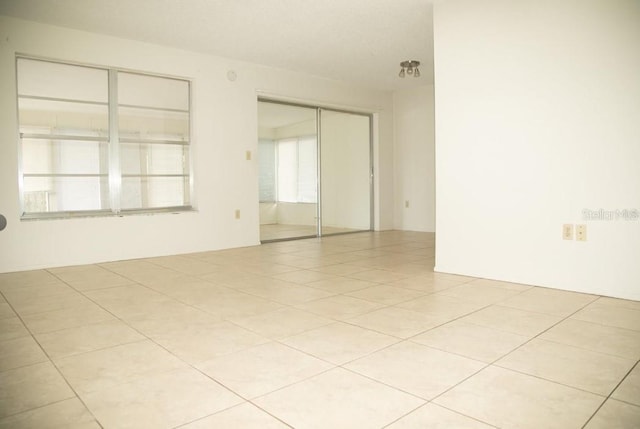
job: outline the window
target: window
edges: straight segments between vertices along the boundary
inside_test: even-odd
[[[112,69],[75,65],[18,57],[17,64],[19,129],[21,146],[20,177],[23,218],[62,217],[75,215],[110,214],[191,209],[190,138],[190,81]]]
[[[283,139],[275,141],[264,139],[259,140],[260,175],[259,182],[260,202],[270,202],[317,203],[317,144],[315,136]]]

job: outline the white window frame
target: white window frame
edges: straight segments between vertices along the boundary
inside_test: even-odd
[[[192,81],[187,78],[98,65],[92,65],[27,55],[17,54],[15,58],[16,97],[18,140],[18,181],[21,216],[21,220],[44,219],[54,219],[97,216],[120,216],[132,214],[173,213],[187,211],[193,211],[194,193],[192,116]],[[108,184],[110,199],[110,207],[105,209],[93,210],[30,212],[25,212],[25,195],[23,159],[23,136],[20,130],[20,110],[17,102],[22,98],[36,98],[38,97],[20,95],[18,91],[18,63],[21,59],[73,66],[91,68],[106,71],[108,75],[108,100],[105,104],[108,108],[109,134],[106,139],[88,137],[87,140],[103,141],[107,143],[108,161]],[[184,191],[188,198],[188,203],[183,205],[126,209],[120,208],[122,179],[128,175],[122,173],[119,160],[120,141],[118,123],[118,87],[117,76],[119,72],[186,82],[188,89],[188,109],[179,111],[188,115],[188,139],[180,142],[170,141],[150,141],[127,138],[126,143],[152,143],[181,144],[188,148],[189,158],[186,167],[181,175],[171,174],[157,174],[144,177],[183,177],[187,183]],[[147,106],[132,106],[136,107],[172,111],[177,111],[177,109],[154,108]],[[62,98],[56,99],[44,97],[51,100],[64,102],[69,100]],[[55,140],[56,136],[50,135],[51,140]],[[56,177],[53,173],[48,176]]]

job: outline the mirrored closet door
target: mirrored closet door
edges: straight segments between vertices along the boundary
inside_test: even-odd
[[[371,115],[322,109],[311,106],[298,105],[261,99],[258,103],[258,151],[259,173],[260,237],[261,242],[311,237],[365,230],[372,228],[371,123]]]

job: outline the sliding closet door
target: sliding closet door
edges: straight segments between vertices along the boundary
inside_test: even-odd
[[[317,180],[318,172],[317,109],[313,108],[260,101],[258,105],[259,139],[258,146],[260,214],[260,240],[265,241],[316,236],[318,231],[317,220],[318,205]]]
[[[320,130],[321,142],[321,219],[322,235],[371,229],[371,116],[327,110],[322,109],[321,114]]]

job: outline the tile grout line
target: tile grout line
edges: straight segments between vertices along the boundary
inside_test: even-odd
[[[155,340],[133,326],[132,326],[125,320],[121,318],[100,304],[96,302],[90,297],[86,296],[82,291],[77,291],[82,295],[101,308],[106,311],[124,324],[138,333],[142,336],[167,352],[185,364],[192,369],[196,371],[205,377],[211,380],[233,394],[237,396],[245,401],[250,403],[278,420],[291,427],[291,426],[276,416],[263,409],[253,402],[253,400],[246,398],[242,395],[224,384],[220,381],[209,375],[205,373],[196,366],[190,362],[186,361],[162,345],[156,342]],[[334,365],[334,367],[329,368],[317,374],[308,377],[303,380],[300,380],[296,382],[267,393],[270,394],[274,392],[291,386],[307,380],[328,371],[335,369],[335,363],[330,365]],[[128,279],[129,280],[134,281],[136,285],[140,285],[149,289],[155,291],[154,289],[147,286],[139,283],[132,279],[116,272],[119,275]],[[241,404],[237,404],[222,410],[217,411],[211,414],[212,415],[216,414],[234,407]],[[87,410],[91,411],[82,400],[75,390],[72,389],[76,395],[81,401]],[[229,323],[239,327],[246,330],[244,327],[237,325],[231,321],[225,320]],[[168,373],[174,370],[163,370],[156,373]],[[165,294],[162,294],[176,301],[181,302],[175,298],[169,296]],[[280,342],[277,340],[275,340],[264,337],[266,339],[270,340],[270,342]],[[258,344],[254,346],[245,348],[244,350],[259,346]],[[77,290],[63,280],[59,279],[71,287],[75,290]],[[69,384],[65,377],[60,373],[60,374],[64,379],[67,384]],[[203,311],[196,307],[186,304],[198,310]],[[283,345],[296,350],[298,350],[289,346],[283,343]],[[319,359],[320,358],[310,355],[309,356]],[[58,366],[54,364],[59,373],[60,372],[57,367]],[[210,416],[210,415],[199,418],[201,419]],[[94,415],[94,419],[98,422],[97,418]],[[127,384],[131,382],[125,382],[121,384]],[[111,348],[107,347],[101,350]],[[247,329],[248,331],[253,332],[253,331]],[[120,343],[116,346],[121,345]],[[310,329],[315,329],[314,327]],[[232,352],[228,354],[233,354]],[[52,273],[54,276],[56,275]],[[261,336],[263,335],[257,334]],[[89,353],[94,351],[90,351]],[[187,422],[186,424],[191,422]],[[265,396],[266,395],[260,395]]]
[[[505,355],[500,357],[489,363],[484,362],[486,365],[470,375],[431,399],[430,402],[434,401],[473,377],[490,367],[494,367],[502,368],[494,364],[499,361],[499,360],[512,353],[550,329],[562,322],[574,314],[582,309],[591,303],[587,303],[582,307],[572,313],[530,339],[526,342],[515,348]],[[497,304],[513,297],[513,296],[517,296],[532,288],[524,290],[519,293],[512,296],[488,305],[469,314],[472,314],[483,309]],[[571,387],[556,382],[552,382],[567,387]],[[546,381],[550,381],[539,377],[535,377]],[[461,414],[460,411],[450,410],[458,413]],[[455,320],[466,316],[461,316]],[[468,417],[474,417],[463,414]],[[530,376],[529,374],[523,374]],[[435,404],[440,406],[440,404]]]
[[[296,351],[301,352],[311,357],[319,360],[324,361],[332,366],[323,371],[313,375],[281,387],[272,391],[259,396],[254,399],[269,395],[278,391],[283,390],[294,385],[310,380],[310,379],[321,375],[325,373],[333,370],[337,368],[341,368],[357,375],[362,376],[362,374],[358,374],[342,366],[346,364],[337,365],[334,363],[325,360],[302,350],[300,350],[285,343],[280,342],[288,337],[284,338],[277,339],[273,339],[271,341],[282,345]],[[242,396],[238,393],[227,387],[231,391],[244,399],[248,402],[282,422],[288,426],[288,424],[272,414],[265,410],[257,404],[251,399],[247,399]],[[384,385],[395,390],[401,390],[376,380],[370,379],[373,381]],[[293,336],[316,329],[320,328],[328,325],[324,325],[319,327],[309,329],[299,333],[293,335]],[[206,376],[217,382],[225,387],[222,383],[207,375],[207,374],[203,374]],[[367,354],[367,356],[373,353],[383,350],[379,349]],[[332,319],[333,321],[330,323],[342,322],[338,320]],[[393,344],[401,343],[405,340],[399,339],[399,341]],[[402,392],[412,396],[416,396],[408,392]],[[347,362],[348,363],[358,359],[360,359],[356,358],[351,361]],[[423,398],[417,397],[418,399],[423,400]],[[366,329],[366,328],[359,327],[359,328]],[[253,347],[258,347],[258,345]],[[289,306],[293,308],[293,306]],[[385,308],[390,306],[386,306]],[[383,348],[387,348],[388,346]]]
[[[189,362],[186,361],[176,354],[154,340],[143,332],[132,326],[125,320],[121,318],[90,298],[85,296],[88,299],[116,318],[118,320],[145,338],[160,348],[164,350],[169,354],[177,359],[188,367],[214,382],[226,390],[246,401],[248,401],[243,396],[228,387],[219,381],[206,374]],[[51,360],[54,365],[67,384],[69,385],[88,411],[92,414],[100,426],[103,427],[97,418],[81,398],[79,394],[72,388],[66,378],[60,371],[56,364]],[[154,374],[164,374],[179,370],[174,368],[174,369],[161,370],[153,373]],[[137,379],[151,375],[151,373],[146,373],[138,376]],[[221,412],[240,404],[234,405],[218,411],[214,414]],[[132,381],[127,381],[119,385],[124,385],[132,383]],[[108,347],[100,350],[110,349],[111,347]],[[123,344],[119,344],[112,347],[116,347]],[[115,385],[109,388],[117,387]],[[205,419],[206,416],[200,417]],[[139,342],[145,341],[144,339]],[[80,293],[84,295],[81,291]]]
[[[410,342],[429,348],[438,349],[427,345],[416,343],[412,339],[424,333],[474,313],[491,306],[500,306],[501,302],[512,297],[509,297],[497,302],[489,304],[483,307],[458,317],[426,330],[407,338],[400,338],[396,336],[387,334],[380,332],[380,334],[398,339],[398,341],[360,357],[351,360],[345,363],[339,365],[326,361],[323,359],[301,350],[299,350],[282,342],[286,337],[274,339],[265,337],[267,339],[271,342],[277,343],[317,359],[322,360],[332,365],[331,367],[317,374],[308,377],[304,379],[267,393],[258,397],[265,396],[277,391],[281,390],[296,384],[301,383],[312,378],[320,375],[337,368],[341,368],[354,374],[364,377],[393,389],[406,393],[413,396],[417,396],[410,393],[372,378],[343,367],[354,361],[364,358],[380,351],[404,342]],[[150,337],[149,337],[131,325],[124,319],[120,318],[97,302],[86,296],[84,292],[77,289],[67,282],[63,281],[63,283],[69,285],[74,290],[98,306],[106,311],[128,327],[141,334],[143,338],[146,338],[150,341],[166,351],[188,366],[194,369],[221,386],[248,402],[275,418],[282,421],[257,405],[251,399],[246,399],[214,378],[202,372],[198,368],[176,355],[168,349],[157,343]],[[536,335],[517,347],[507,353],[503,356],[496,359],[487,365],[486,362],[481,362],[485,365],[475,373],[448,389],[444,392],[425,402],[426,404],[431,402],[455,387],[466,381],[470,378],[476,375],[490,366],[494,366],[498,368],[503,368],[496,364],[501,359],[519,349],[561,323],[567,320],[578,312],[591,304],[599,298],[598,296],[595,300],[586,304],[582,307]],[[184,302],[179,299],[165,293],[143,283],[134,280],[135,285],[141,286],[149,290],[167,297],[173,302],[177,302],[197,310],[206,314],[212,314],[207,311],[188,303]],[[588,423],[604,404],[631,372],[638,364],[637,362],[612,391],[603,403],[598,408],[587,422]],[[257,295],[253,295],[271,302],[275,302],[283,305],[287,308],[292,308],[311,314],[315,314],[312,312],[296,308],[296,305],[302,305],[300,304],[291,304],[281,303],[277,301]],[[191,275],[175,268],[165,266],[149,261],[144,261],[155,265],[159,268],[166,269],[179,274],[191,277]],[[326,318],[333,323],[344,323],[351,326],[355,326],[361,329],[365,329],[374,332],[379,332],[369,328],[365,328],[348,322],[348,320],[342,320],[331,318]],[[242,292],[248,295],[252,295],[252,294],[229,287],[223,284],[219,284],[205,280],[201,280],[200,275],[195,275],[194,278],[210,283],[216,286],[224,287],[237,292]],[[375,311],[383,309],[397,306],[398,303],[394,304],[388,304],[381,307],[362,314],[357,315],[352,318],[355,318],[364,314],[368,314]],[[398,246],[401,244],[390,243],[377,248],[374,244],[367,248],[371,249],[393,246]],[[342,253],[344,254],[348,254],[352,252],[357,252],[361,251],[356,249],[330,254],[329,257]],[[306,270],[313,271],[312,269],[297,267],[293,264],[285,263],[285,265],[295,268],[296,271],[301,270]],[[104,267],[100,267],[124,278],[129,278],[111,269]],[[238,326],[251,332],[253,331],[236,324],[233,321],[226,319],[220,321],[225,321],[235,326]],[[412,413],[416,410],[425,405],[423,404],[407,413],[395,420],[396,421]],[[206,261],[201,261],[195,258],[189,258],[187,255],[187,258],[192,260],[197,261],[211,265],[218,265],[214,263]],[[572,388],[572,387],[536,376],[532,376],[539,379],[552,382],[564,386]],[[395,271],[389,267],[379,268],[390,272],[401,273],[400,271]],[[309,329],[294,335],[302,334],[311,330],[320,328],[328,325],[322,325],[322,326]],[[279,274],[256,274],[261,275],[267,278],[274,278],[273,276]],[[409,302],[416,299],[431,295],[432,294],[426,294],[419,297],[410,299],[403,302]],[[23,320],[17,313],[13,307],[9,304],[12,309],[23,324],[26,327]],[[44,352],[51,363],[59,370],[49,355],[45,352]],[[346,292],[328,296],[349,296]],[[376,287],[380,285],[386,285],[386,282],[375,284],[367,287]],[[374,267],[363,267],[363,271],[377,269]],[[35,336],[28,327],[27,330],[35,341]],[[258,347],[260,345],[254,345],[252,346],[243,348],[242,350],[246,350],[254,347]],[[338,265],[349,264],[349,261],[331,265]],[[412,274],[405,274],[407,279],[415,276]],[[341,278],[350,279],[351,277],[340,275]],[[296,285],[310,287],[304,284],[298,284],[294,282],[290,282],[296,284]],[[220,410],[213,414],[219,413],[233,407],[233,406],[224,410]],[[36,342],[40,348],[44,351],[44,350],[40,344],[36,339]],[[175,427],[181,427],[190,423],[188,422]],[[461,415],[465,415],[454,410],[451,411]],[[321,258],[325,255],[319,255],[314,258]],[[533,287],[520,292],[523,293],[533,288]],[[80,396],[71,388],[78,398]],[[292,249],[289,254],[296,253]],[[268,263],[281,264],[278,262],[270,262]],[[458,355],[469,359],[471,358],[462,355]],[[207,416],[194,420],[195,421],[207,417]],[[466,281],[468,282],[474,281],[474,279]],[[465,282],[455,286],[461,286]],[[426,399],[418,397],[420,399],[424,401]],[[312,302],[317,300],[306,301],[308,302]],[[532,375],[520,372],[521,374]],[[368,257],[363,257],[364,261]],[[52,273],[56,278],[60,278]],[[62,374],[60,375],[67,381]],[[401,255],[403,252],[398,251]],[[262,336],[259,332],[258,335]],[[518,296],[518,294],[512,296]],[[322,317],[324,316],[320,315],[318,316]],[[441,407],[446,408],[438,404]],[[96,264],[95,264],[97,266],[101,266]],[[466,416],[472,418],[474,417]]]
[[[592,414],[587,420],[582,427],[582,429],[585,429],[588,424],[611,398],[611,397],[619,387],[629,375],[638,365],[640,360],[635,363],[632,367],[626,374],[605,398],[603,402],[600,405]],[[622,401],[625,402],[627,401]]]
[[[38,346],[45,356],[47,357],[48,361],[62,379],[66,385],[77,399],[81,402],[83,406],[90,414],[98,425],[103,429],[103,426],[94,414],[89,408],[73,386],[71,385],[58,366],[54,361],[35,336],[31,329],[27,326],[19,313],[15,311],[12,304],[9,302],[3,294],[3,296],[23,325],[30,335],[33,340]],[[28,412],[38,408],[51,405],[60,402],[73,398],[66,398],[59,401],[55,401],[38,407],[28,409],[12,415],[16,415]],[[59,279],[56,275],[47,270],[45,271]]]
[[[397,342],[370,353],[364,356],[362,356],[344,364],[337,366],[358,375],[363,376],[363,375],[353,371],[347,368],[344,368],[345,365],[356,360],[361,359],[372,354],[393,346],[400,343],[404,341],[409,341],[410,339],[443,325],[459,319],[482,310],[489,307],[493,305],[499,305],[499,303],[513,297],[509,297],[502,300],[487,305],[469,313],[462,315],[457,318],[448,321],[442,324],[424,331],[417,334],[411,337],[402,339],[402,338]],[[571,316],[590,304],[592,302],[589,302],[579,309],[559,321],[555,324],[544,330],[538,334],[508,353],[507,355],[518,349],[544,333],[558,324],[571,317]],[[478,371],[458,383],[439,395],[433,398],[429,401],[427,403],[432,401],[465,381],[488,367],[495,365],[496,362],[504,357],[504,355],[489,364],[483,367]],[[409,394],[409,392],[405,392],[401,389],[399,389],[393,386],[388,385],[385,383],[383,383],[378,380],[365,376],[367,378],[375,382],[377,382],[387,386],[387,387],[402,391],[405,393]],[[375,311],[379,310],[383,308],[388,308],[393,307],[399,303],[394,304],[390,304],[363,314],[368,314]],[[345,323],[362,328],[361,326],[355,325],[348,323],[348,320],[344,320],[341,322]],[[517,294],[512,296],[516,296],[529,290],[534,287],[524,290]],[[402,302],[408,302],[418,298],[414,298]],[[562,385],[566,387],[570,387],[572,386],[567,386],[561,383],[555,383]],[[338,294],[338,295],[347,296],[346,293]],[[550,381],[540,377],[535,377],[543,380]],[[430,295],[431,294],[425,294],[427,295],[422,295],[422,297]],[[531,374],[522,373],[525,375],[529,375]],[[387,335],[389,334],[382,333],[381,334]],[[386,284],[384,283],[380,283],[381,285]],[[361,315],[355,316],[353,318],[360,316]],[[317,374],[315,376],[322,374],[323,373]],[[423,400],[424,398],[417,397]],[[351,278],[350,276],[345,278]],[[546,314],[545,312],[540,314]],[[375,329],[374,332],[378,332]],[[307,330],[302,332],[308,332]],[[276,341],[280,342],[276,338]],[[373,287],[378,287],[376,286],[370,286]],[[315,329],[314,327],[310,330]],[[355,280],[360,280],[359,278]],[[594,301],[598,299],[597,297]],[[289,305],[292,307],[294,305]],[[363,329],[368,329],[367,327]],[[308,378],[313,378],[312,376]],[[302,380],[298,382],[305,381]],[[296,382],[292,384],[297,384]],[[469,415],[465,417],[470,417]],[[316,357],[311,355],[309,356]],[[415,395],[410,394],[413,396]],[[469,280],[472,281],[474,280]],[[461,283],[464,284],[466,283]],[[593,392],[588,392],[591,393]],[[409,414],[411,413],[406,413]]]

